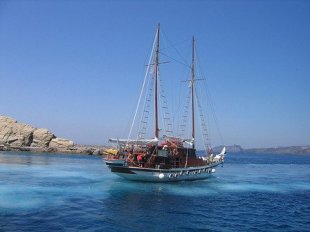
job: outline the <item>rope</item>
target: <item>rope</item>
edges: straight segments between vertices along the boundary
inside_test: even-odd
[[[200,121],[201,129],[200,131],[203,139],[203,142],[205,149],[206,152],[209,146],[210,148],[210,144],[211,142],[208,134],[207,125],[204,120],[204,117],[202,109],[199,98],[195,87],[195,94],[197,107],[199,111],[199,116]]]
[[[209,100],[210,108],[209,106],[212,116],[212,117],[214,121],[216,129],[222,144],[225,144],[224,141],[221,131],[218,121],[215,111],[214,102],[212,98],[212,94],[210,90],[208,85],[207,84],[207,79],[205,75],[201,75],[205,81],[206,91],[202,91],[205,92],[206,92],[206,96]],[[201,67],[201,65],[198,54],[196,47],[195,46],[196,54],[196,58],[198,66],[198,71],[203,71],[201,72],[205,73]],[[200,75],[200,72],[199,73]]]
[[[181,137],[185,137],[186,126],[187,126],[189,115],[189,108],[191,96],[191,90],[192,89],[188,88],[188,92],[185,103],[184,108],[184,114],[182,115],[182,119],[180,123],[182,123],[179,126],[179,136]]]
[[[140,123],[138,131],[137,139],[142,138],[142,134],[145,134],[146,132],[146,124],[148,123],[149,113],[150,104],[151,100],[150,100],[152,96],[153,90],[151,82],[154,81],[154,77],[150,78],[149,77],[147,84],[148,93],[145,94],[144,104],[143,110],[141,116]]]
[[[165,132],[169,135],[171,136],[173,131],[173,126],[171,122],[170,114],[168,106],[168,101],[166,97],[164,88],[163,81],[160,77],[160,73],[159,72],[159,76],[160,86],[159,84],[160,90],[159,88],[160,96],[160,107],[162,108],[161,112],[162,120]]]
[[[135,113],[133,119],[133,121],[131,125],[127,141],[128,144],[129,139],[130,139],[133,127],[134,126],[137,114],[140,104],[141,99],[143,94],[145,85],[149,71],[150,65],[153,57],[155,46],[157,35],[157,31],[155,34],[155,38],[154,40],[152,49],[147,68],[143,83],[141,91],[139,97]]]

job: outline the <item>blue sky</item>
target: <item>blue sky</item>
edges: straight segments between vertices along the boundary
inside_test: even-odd
[[[200,61],[211,92],[216,115],[225,144],[239,144],[245,147],[262,147],[310,144],[310,89],[310,1],[226,1],[222,0],[218,1],[144,1],[140,0],[126,1],[75,1],[71,0],[57,1],[4,0],[0,2],[0,114],[13,117],[19,121],[50,129],[58,136],[71,139],[77,143],[92,144],[106,144],[109,137],[127,137],[129,128],[144,76],[146,62],[153,40],[157,24],[161,22],[162,30],[167,37],[182,49],[186,46],[184,57],[190,56],[190,38],[195,34]],[[213,146],[223,143],[211,128],[210,132]]]

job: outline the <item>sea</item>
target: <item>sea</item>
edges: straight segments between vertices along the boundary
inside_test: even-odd
[[[127,231],[261,231],[310,231],[310,156],[302,155],[261,154],[239,153],[227,154],[225,164],[217,169],[213,176],[207,180],[172,183],[147,183],[126,181],[110,172],[101,157],[94,156],[66,154],[47,154],[20,152],[0,152],[0,231]]]

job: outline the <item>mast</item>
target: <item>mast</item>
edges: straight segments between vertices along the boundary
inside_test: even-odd
[[[192,59],[191,72],[192,76],[191,83],[191,87],[192,109],[192,135],[193,143],[192,147],[195,148],[195,123],[194,116],[195,118],[194,111],[194,89],[195,69],[195,65],[194,67],[195,61],[195,40],[193,35],[192,42]]]
[[[155,90],[154,98],[154,102],[155,120],[155,139],[158,139],[159,137],[158,119],[158,73],[159,55],[159,42],[160,24],[158,24],[157,33],[157,40],[155,56],[155,76],[154,83],[155,81],[154,92]]]

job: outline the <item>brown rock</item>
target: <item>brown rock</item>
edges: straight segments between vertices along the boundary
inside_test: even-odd
[[[48,130],[43,128],[38,128],[40,129],[36,129],[33,133],[33,139],[31,145],[33,147],[48,147],[52,139],[55,138],[55,135],[53,134]]]
[[[49,146],[50,148],[63,149],[69,149],[74,146],[74,145],[73,141],[66,139],[58,138],[54,138],[50,141]]]
[[[9,117],[1,116],[0,114],[0,143],[8,144],[11,146],[30,146],[35,128],[29,125],[21,123],[17,123],[17,121]]]

